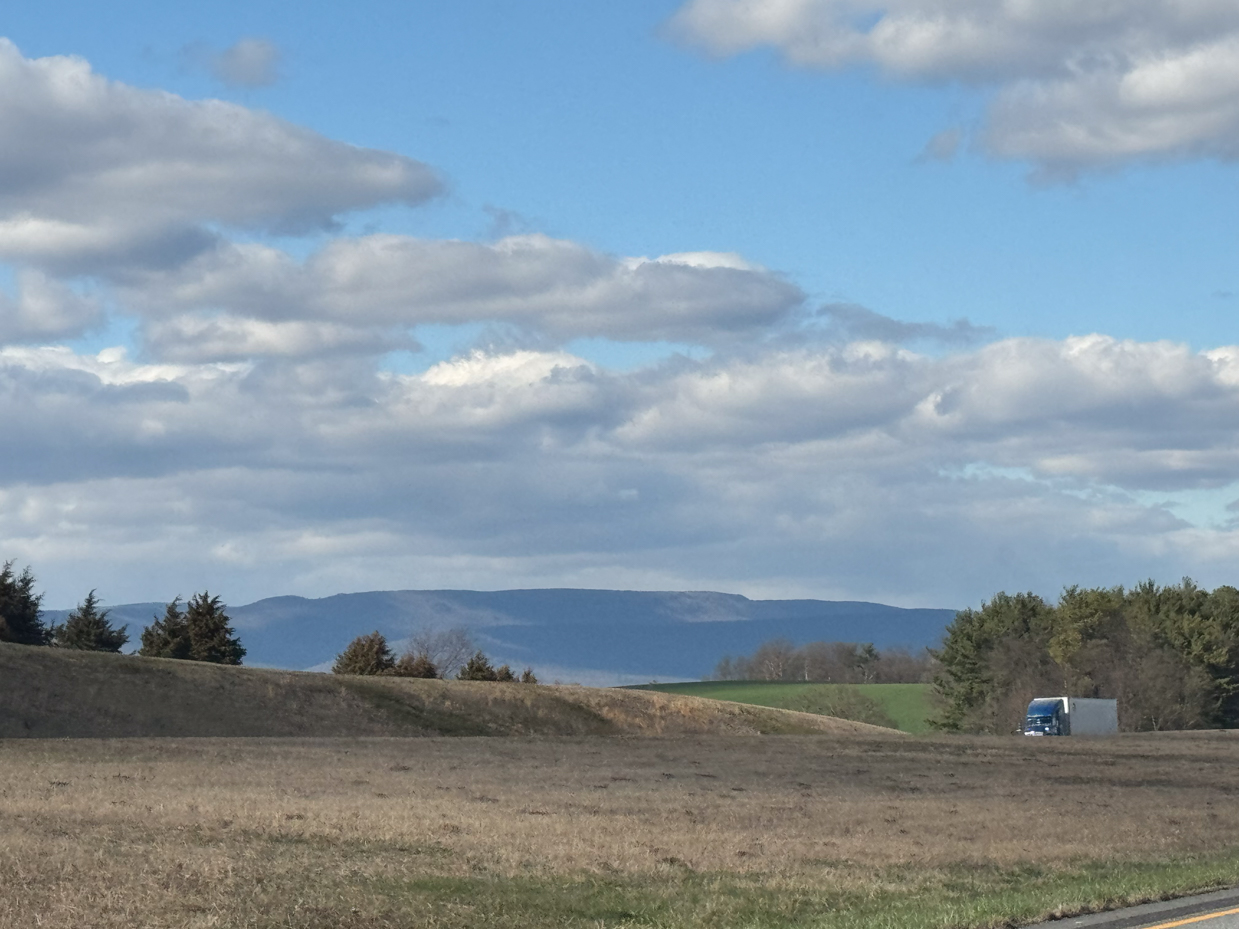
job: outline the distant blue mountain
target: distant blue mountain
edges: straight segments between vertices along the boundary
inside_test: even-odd
[[[818,640],[872,642],[880,647],[905,646],[915,649],[938,643],[956,611],[947,609],[906,609],[865,602],[805,600],[751,600],[740,595],[711,592],[658,592],[567,589],[492,591],[384,591],[335,595],[325,598],[277,597],[227,609],[247,651],[246,664],[308,669],[329,663],[355,636],[379,629],[397,646],[419,628],[466,627],[482,649],[500,662],[534,667],[543,677],[597,683],[698,679],[709,674],[722,656],[748,654],[768,639],[784,638],[798,644]],[[142,628],[163,611],[163,604],[142,603],[112,607],[113,620],[128,623],[134,647]],[[46,611],[45,618],[60,623],[68,611]]]

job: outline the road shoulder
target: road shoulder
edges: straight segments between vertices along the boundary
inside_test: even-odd
[[[1220,891],[1082,916],[1072,917],[1040,923],[1024,929],[1137,929],[1217,911],[1239,907],[1239,887]]]

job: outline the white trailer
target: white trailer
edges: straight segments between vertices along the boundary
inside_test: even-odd
[[[1057,697],[1037,697],[1029,704],[1023,734],[1031,736],[1060,735],[1081,735],[1098,736],[1115,734],[1118,730],[1117,711],[1117,701],[1113,699],[1098,699],[1061,696]]]

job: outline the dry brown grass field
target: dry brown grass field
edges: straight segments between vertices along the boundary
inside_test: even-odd
[[[1239,881],[1239,734],[1123,736],[1108,740],[899,738],[840,732],[813,736],[479,738],[0,740],[0,927],[303,927],[307,929],[486,926],[993,926]]]
[[[624,690],[345,676],[233,667],[0,643],[0,738],[317,736],[725,734],[891,733],[860,724],[815,715],[686,696]]]

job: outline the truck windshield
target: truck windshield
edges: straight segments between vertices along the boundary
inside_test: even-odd
[[[1054,717],[1050,716],[1029,716],[1026,721],[1026,725],[1031,726],[1047,726],[1052,725],[1054,721]]]

